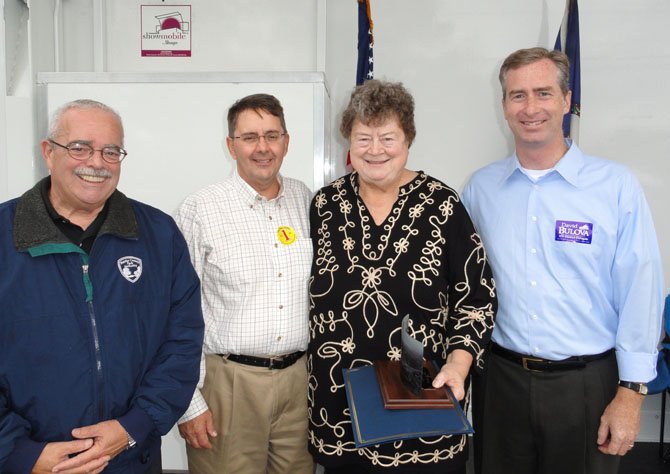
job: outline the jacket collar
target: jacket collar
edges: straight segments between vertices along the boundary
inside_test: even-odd
[[[23,194],[18,200],[13,225],[13,238],[15,247],[19,251],[26,251],[34,247],[49,244],[70,243],[55,225],[44,204],[40,191],[41,181],[32,188]],[[107,217],[102,225],[98,236],[105,234],[110,234],[129,239],[136,239],[138,235],[138,226],[134,210],[130,201],[121,191],[115,190],[109,199],[109,208]],[[43,179],[49,180],[50,176]]]

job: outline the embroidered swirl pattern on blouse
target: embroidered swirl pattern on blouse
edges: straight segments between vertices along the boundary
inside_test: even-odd
[[[481,240],[475,231],[456,192],[441,182],[421,173],[412,181],[401,188],[397,200],[385,221],[377,226],[359,195],[357,175],[353,173],[337,180],[316,194],[312,204],[311,221],[315,257],[310,282],[309,416],[311,449],[318,461],[323,456],[342,456],[355,463],[360,455],[379,466],[396,466],[408,463],[430,463],[465,455],[465,437],[460,435],[404,440],[358,450],[354,445],[341,370],[369,363],[376,359],[400,360],[400,321],[405,314],[410,314],[412,335],[423,343],[426,357],[443,364],[448,353],[456,347],[470,352],[478,365],[492,329],[495,309],[495,286]]]

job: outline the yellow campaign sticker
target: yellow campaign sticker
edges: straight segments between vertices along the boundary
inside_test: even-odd
[[[280,226],[277,231],[277,235],[280,242],[285,245],[289,245],[296,241],[296,235],[295,231],[292,227],[288,226]]]

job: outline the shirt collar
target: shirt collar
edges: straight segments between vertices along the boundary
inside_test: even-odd
[[[565,154],[554,167],[554,171],[561,175],[566,181],[576,187],[579,187],[579,172],[582,167],[584,162],[582,152],[574,142],[566,137],[565,141],[569,148]],[[502,177],[503,182],[507,180],[513,175],[515,171],[519,173],[523,173],[516,151],[507,162],[505,171]],[[549,173],[547,176],[553,173]]]
[[[47,212],[53,221],[57,223],[64,221],[70,224],[70,220],[60,215],[55,209],[49,198],[49,193],[51,186],[51,179],[49,175],[38,183],[39,190]],[[89,227],[96,236],[100,228],[107,215],[110,203],[109,198],[105,203],[102,210],[98,214],[94,220],[89,226]]]
[[[584,163],[583,153],[571,139],[566,139],[566,143],[569,147],[569,148],[565,155],[559,161],[554,168],[556,172],[560,174],[566,181],[576,187],[579,187],[580,183],[579,177],[579,173]]]
[[[268,199],[261,195],[238,174],[235,169],[233,173],[233,178],[237,188],[244,200],[252,207],[256,202],[261,201],[271,202],[280,200],[284,195],[283,178],[281,174],[278,174],[277,178],[279,182],[279,191],[277,196],[272,199]]]

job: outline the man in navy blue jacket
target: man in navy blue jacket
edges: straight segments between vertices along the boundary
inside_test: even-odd
[[[173,220],[161,211],[130,199],[116,189],[124,156],[123,129],[119,115],[104,104],[89,99],[68,103],[55,113],[41,149],[50,174],[19,198],[0,204],[0,377],[0,470],[3,474],[59,472],[69,474],[88,472],[161,473],[160,436],[168,432],[188,406],[198,380],[203,332],[199,280],[191,265],[187,247]]]

